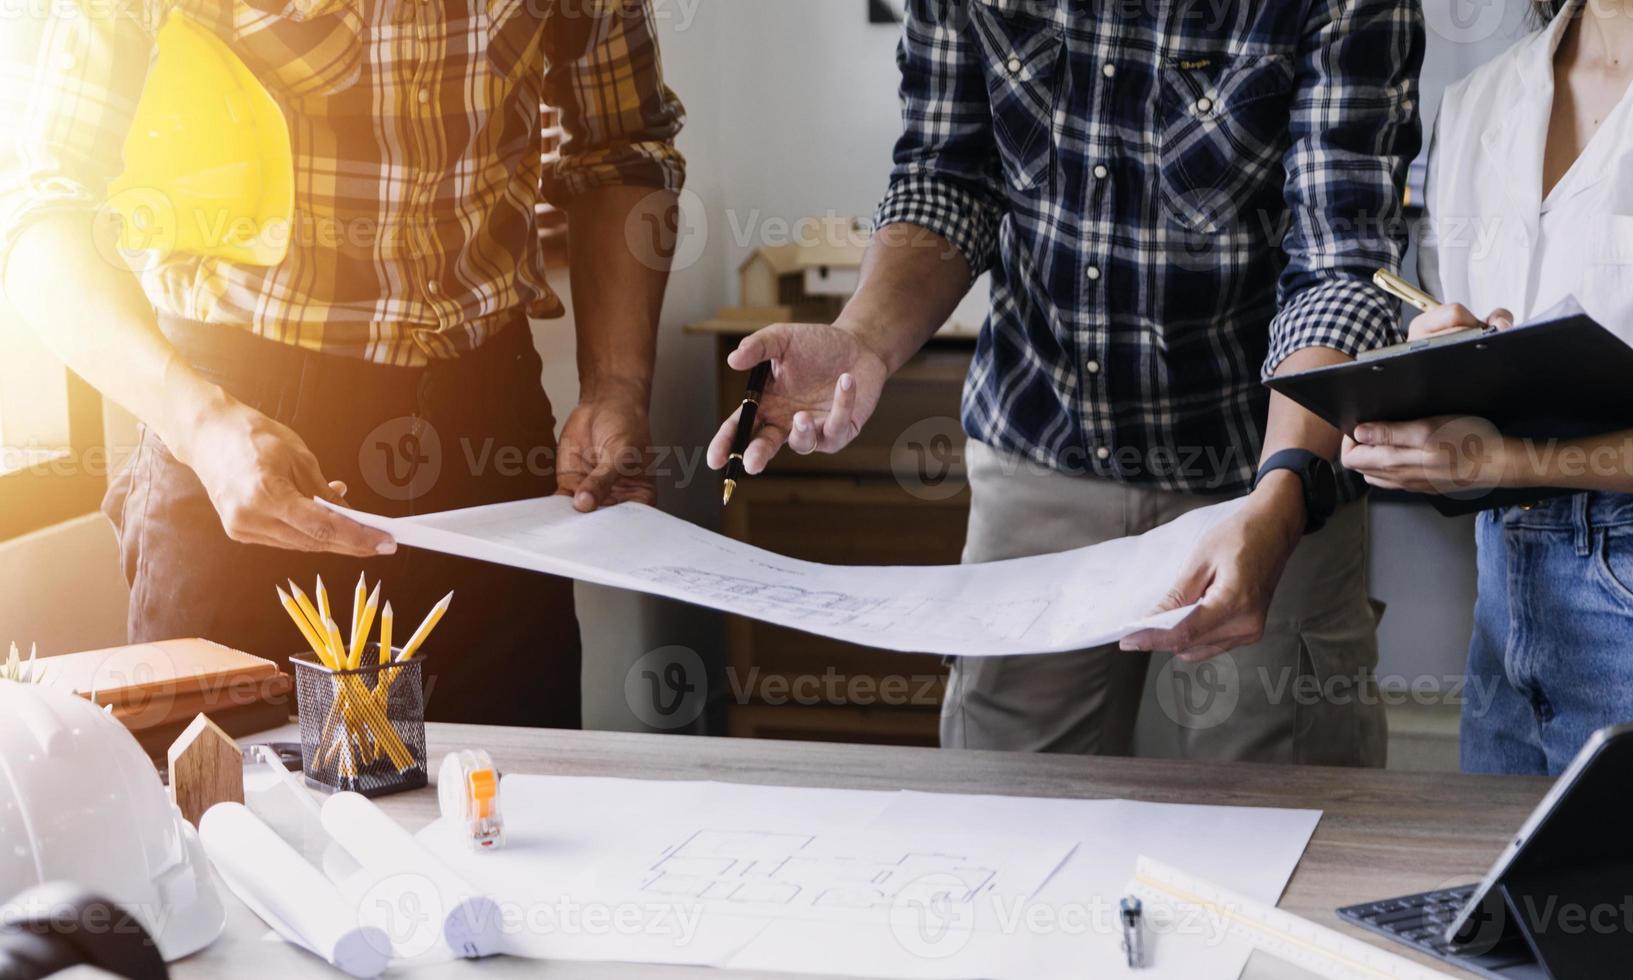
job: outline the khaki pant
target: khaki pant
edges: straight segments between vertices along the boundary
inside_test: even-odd
[[[1366,585],[1367,515],[1364,501],[1343,506],[1323,531],[1304,540],[1290,561],[1272,604],[1262,641],[1193,667],[1170,660],[1158,674],[1156,705],[1178,730],[1183,755],[1193,759],[1382,767],[1386,757],[1386,722],[1376,690],[1376,619]],[[1064,654],[955,660],[941,722],[942,745],[956,748],[1127,756],[1147,678],[1149,655],[1124,652],[1114,646]],[[963,561],[973,563],[1064,551],[1147,531],[1217,500],[1048,471],[1031,462],[971,440],[965,455],[974,497]]]

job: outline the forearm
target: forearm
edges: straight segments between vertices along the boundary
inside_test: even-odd
[[[658,327],[676,239],[678,196],[643,186],[610,185],[586,192],[568,204],[571,275],[581,391],[583,401],[619,393],[638,399],[642,407],[649,404],[654,370]],[[643,229],[640,236],[628,234],[631,228]]]
[[[1628,431],[1565,441],[1533,440],[1513,440],[1503,481],[1504,486],[1514,488],[1542,487],[1614,493],[1633,493],[1633,429]]]
[[[1341,433],[1323,420],[1279,393],[1272,393],[1261,465],[1277,453],[1290,449],[1303,449],[1329,460],[1337,459],[1342,439]],[[1278,470],[1259,488],[1254,496],[1261,496],[1267,513],[1277,520],[1292,539],[1302,537],[1307,522],[1302,485],[1295,473]],[[1276,371],[1277,375],[1302,372],[1349,361],[1349,357],[1339,351],[1326,348],[1312,347],[1294,352],[1283,361]]]
[[[115,253],[111,237],[98,246],[94,221],[89,214],[66,211],[43,218],[25,231],[5,267],[4,294],[24,325],[77,374],[150,427],[180,457],[202,418],[230,401],[219,387],[205,380],[185,364],[158,330],[153,311],[134,274],[110,260]]]
[[[839,321],[885,362],[893,374],[944,326],[971,286],[971,268],[961,252],[941,236],[914,224],[894,223],[879,229],[864,258],[858,291],[842,312]]]

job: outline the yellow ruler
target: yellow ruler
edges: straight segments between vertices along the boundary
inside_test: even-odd
[[[1142,901],[1148,917],[1155,911],[1174,923],[1183,923],[1185,915],[1206,915],[1212,933],[1233,936],[1269,954],[1329,980],[1446,980],[1449,975],[1284,911],[1251,900],[1146,857],[1140,857],[1128,892]],[[1147,947],[1160,958],[1160,943],[1148,943]]]

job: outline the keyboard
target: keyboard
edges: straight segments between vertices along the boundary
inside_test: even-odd
[[[1339,909],[1338,916],[1347,921],[1427,955],[1493,980],[1523,980],[1546,977],[1525,942],[1516,935],[1505,935],[1487,949],[1476,951],[1446,943],[1445,933],[1474,894],[1478,886],[1468,885],[1368,903]]]

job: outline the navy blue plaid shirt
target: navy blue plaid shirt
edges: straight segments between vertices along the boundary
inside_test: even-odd
[[[878,224],[911,223],[937,233],[959,248],[975,272],[992,271],[992,307],[965,390],[964,425],[972,437],[1059,470],[1195,493],[1234,494],[1250,488],[1261,450],[1269,396],[1261,381],[1297,350],[1320,346],[1352,355],[1399,339],[1399,305],[1369,283],[1374,270],[1400,267],[1407,238],[1401,205],[1406,168],[1420,149],[1417,82],[1425,44],[1419,0],[910,0],[900,58],[904,128]]]

